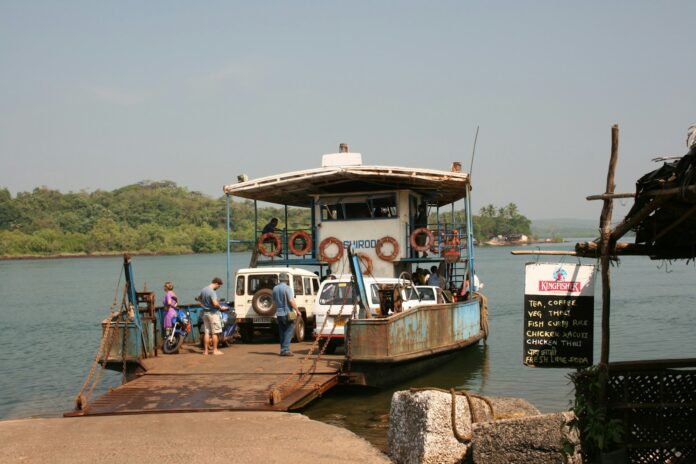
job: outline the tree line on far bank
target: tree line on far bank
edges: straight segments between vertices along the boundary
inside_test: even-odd
[[[64,193],[44,187],[36,188],[31,192],[20,192],[13,198],[7,188],[0,188],[0,256],[33,256],[95,254],[106,254],[124,252],[175,254],[220,252],[226,250],[226,197],[212,198],[199,192],[191,191],[170,181],[143,181],[111,191],[77,192]],[[515,204],[511,203],[501,209],[488,204],[474,219],[476,239],[483,240],[498,234],[507,235],[513,233],[531,235],[530,221],[519,213]],[[254,236],[254,212],[253,201],[233,201],[231,226],[233,238],[251,240]],[[310,222],[308,208],[288,208],[288,229],[306,228]],[[284,222],[284,208],[261,207],[258,214],[259,228],[274,216]],[[454,220],[461,221],[464,212],[456,211]],[[445,214],[440,214],[440,221],[447,222],[452,220]]]

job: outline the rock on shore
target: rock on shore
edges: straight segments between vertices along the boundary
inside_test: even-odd
[[[456,428],[462,440],[456,439],[452,425],[451,393],[434,390],[396,392],[392,398],[388,438],[390,455],[395,462],[404,464],[421,463],[425,464],[470,462],[479,463],[547,463],[563,462],[562,448],[566,441],[577,442],[577,437],[571,436],[567,428],[562,429],[562,425],[573,416],[568,413],[542,415],[535,407],[525,400],[517,398],[495,397],[485,397],[493,407],[493,412],[485,400],[472,397],[472,403],[477,422],[473,423],[467,399],[459,394],[456,398]]]

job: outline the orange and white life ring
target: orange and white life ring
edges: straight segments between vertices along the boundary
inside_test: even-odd
[[[343,245],[341,241],[335,237],[327,237],[326,239],[322,240],[319,246],[319,253],[320,261],[332,264],[340,260],[343,255]],[[334,245],[337,247],[338,251],[336,255],[332,256],[327,255],[326,252],[327,248],[332,245]]]
[[[413,249],[417,251],[422,252],[429,250],[435,242],[433,234],[427,227],[419,227],[412,232],[410,236],[410,242]],[[422,234],[426,234],[426,242],[422,245],[417,245],[417,237]]]
[[[365,267],[362,271],[363,275],[371,275],[372,273],[373,266],[373,262],[371,258],[366,254],[362,252],[358,252],[354,254],[359,258],[359,259],[361,263]]]
[[[311,251],[312,247],[312,239],[309,233],[305,231],[301,230],[297,230],[289,237],[288,242],[288,246],[290,251],[295,255],[299,256],[303,256],[307,254]],[[301,248],[296,247],[295,244],[298,239],[302,239],[304,242],[304,246]]]
[[[381,259],[385,261],[394,261],[398,257],[400,249],[398,243],[396,239],[390,236],[385,236],[377,241],[375,249],[377,256]],[[388,255],[383,253],[382,249],[385,243],[391,244],[393,249],[392,253]]]
[[[257,242],[257,250],[263,255],[269,257],[278,256],[282,250],[282,246],[280,238],[278,235],[272,232],[268,232],[261,235]],[[269,241],[273,241],[275,246],[269,251],[264,245],[264,244]]]

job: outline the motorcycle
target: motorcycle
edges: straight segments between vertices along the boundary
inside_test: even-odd
[[[167,332],[163,341],[163,345],[162,349],[165,354],[172,354],[177,353],[184,340],[191,331],[190,316],[190,312],[182,309],[177,309],[177,315],[173,318],[171,329],[167,329]]]
[[[218,346],[230,346],[237,337],[237,328],[238,326],[236,322],[237,316],[232,305],[228,302],[221,302],[221,309],[220,313],[221,317],[222,333],[218,335]],[[204,328],[202,318],[199,322],[198,327],[200,335],[201,343],[203,343]]]

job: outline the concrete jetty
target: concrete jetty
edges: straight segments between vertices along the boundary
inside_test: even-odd
[[[90,463],[114,464],[166,462],[170,464],[207,463],[283,463],[390,463],[389,459],[369,443],[348,430],[311,420],[304,415],[281,412],[222,412],[148,414],[12,420],[0,421],[0,436],[4,445],[0,448],[0,462],[7,464],[22,463],[86,464]]]

